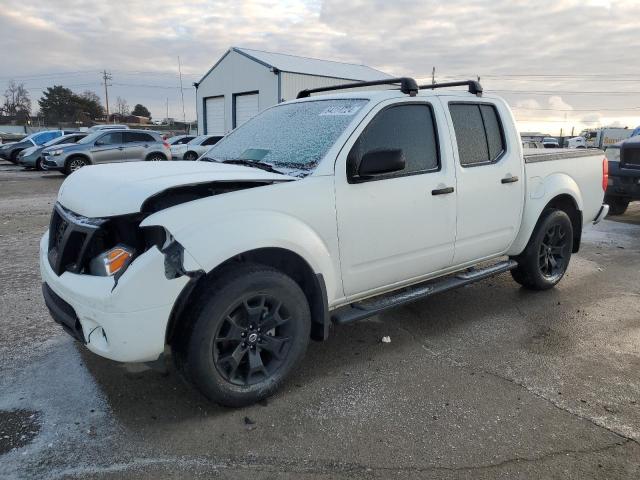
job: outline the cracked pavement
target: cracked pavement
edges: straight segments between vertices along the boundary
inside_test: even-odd
[[[38,240],[46,228],[61,176],[53,173],[27,172],[0,161],[0,385],[0,412],[19,410],[37,413],[33,440],[0,455],[0,478],[174,479],[196,476],[241,479],[439,478],[446,479],[523,478],[640,479],[640,223],[640,204],[632,205],[627,215],[608,220],[585,231],[581,253],[573,257],[567,276],[553,291],[533,293],[521,290],[507,274],[419,302],[352,325],[333,327],[328,342],[311,344],[306,359],[282,391],[264,403],[237,411],[216,406],[180,381],[170,363],[166,369],[144,365],[118,364],[93,355],[74,342],[50,319],[41,298],[37,256]],[[391,336],[391,344],[380,343],[383,336]]]

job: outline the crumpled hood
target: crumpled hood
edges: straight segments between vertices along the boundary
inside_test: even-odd
[[[173,187],[217,181],[223,182],[254,181],[292,181],[294,177],[263,171],[255,168],[210,162],[175,161],[165,162],[137,162],[90,166],[84,167],[68,177],[60,188],[58,200],[64,207],[80,215],[91,218],[113,216],[139,212],[144,202],[151,196]]]

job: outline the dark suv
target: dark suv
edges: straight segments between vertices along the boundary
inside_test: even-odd
[[[610,215],[620,215],[624,214],[630,202],[640,200],[640,135],[630,138],[614,146],[607,148],[606,153],[609,169],[608,186],[606,192],[605,201],[610,207]]]

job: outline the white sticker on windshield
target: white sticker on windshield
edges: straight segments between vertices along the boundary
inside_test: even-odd
[[[328,107],[319,114],[321,116],[352,116],[362,107],[358,105],[348,104],[346,105],[336,106],[332,106]]]

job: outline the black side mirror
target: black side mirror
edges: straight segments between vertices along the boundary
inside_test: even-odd
[[[405,158],[402,149],[380,149],[370,151],[364,154],[361,160],[358,170],[358,176],[362,179],[367,179],[373,176],[401,171],[405,168],[406,164]]]

